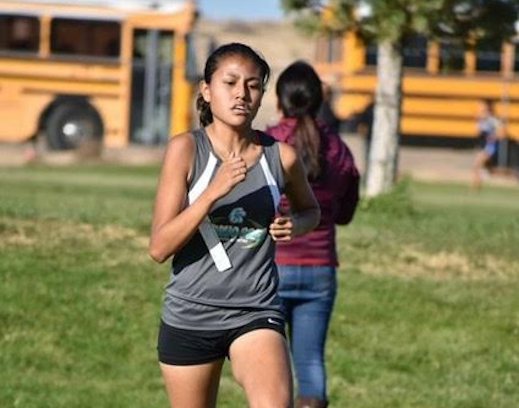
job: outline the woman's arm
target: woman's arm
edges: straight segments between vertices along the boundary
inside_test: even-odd
[[[357,172],[356,175],[352,174],[350,181],[346,187],[344,192],[340,199],[340,202],[338,208],[336,220],[335,219],[336,224],[343,225],[349,224],[352,220],[356,210],[359,200],[359,177]]]
[[[167,147],[157,188],[151,231],[151,235],[148,250],[151,257],[157,262],[162,263],[181,248],[193,235],[215,201],[226,194],[239,182],[245,178],[246,166],[242,158],[236,157],[231,157],[222,164],[210,184],[194,202],[187,206],[188,181],[195,153],[196,146],[192,134],[186,132],[171,139]]]
[[[334,135],[329,139],[331,148],[326,158],[329,166],[333,169],[331,173],[333,175],[336,195],[336,205],[334,213],[334,223],[343,225],[351,222],[355,213],[359,199],[359,185],[360,177],[355,164],[354,158],[348,146],[341,140],[339,135]]]
[[[307,180],[303,165],[297,157],[295,149],[284,143],[279,143],[280,157],[285,179],[285,193],[290,205],[291,214],[282,214],[275,218],[269,229],[270,234],[275,241],[287,241],[296,235],[301,235],[310,231],[318,225],[320,220],[320,209]]]

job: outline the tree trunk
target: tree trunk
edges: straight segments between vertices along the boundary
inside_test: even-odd
[[[380,43],[378,47],[377,80],[372,141],[369,154],[369,169],[366,187],[366,194],[370,197],[389,191],[394,182],[397,173],[399,138],[400,128],[402,69],[402,50],[400,44],[385,40]]]

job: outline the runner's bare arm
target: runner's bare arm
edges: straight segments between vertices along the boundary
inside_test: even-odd
[[[241,158],[231,157],[222,164],[211,182],[195,201],[188,206],[187,203],[188,183],[196,149],[195,142],[191,133],[184,133],[173,138],[169,141],[164,158],[158,184],[154,208],[149,246],[148,250],[151,257],[159,263],[163,262],[178,251],[193,235],[215,201],[229,192],[235,184],[243,180],[246,170],[245,164]]]

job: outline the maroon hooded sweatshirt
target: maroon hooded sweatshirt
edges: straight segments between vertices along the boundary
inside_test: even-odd
[[[320,265],[338,265],[335,241],[335,224],[347,224],[352,220],[359,198],[359,174],[352,153],[336,132],[319,120],[317,123],[321,139],[321,174],[318,179],[309,181],[315,196],[321,208],[321,219],[319,225],[312,231],[306,234],[294,237],[290,242],[276,242],[276,255],[275,260],[277,264]],[[294,145],[293,131],[297,120],[293,118],[284,118],[277,125],[266,128],[266,132],[279,141]],[[287,208],[289,204],[284,196],[280,206]]]

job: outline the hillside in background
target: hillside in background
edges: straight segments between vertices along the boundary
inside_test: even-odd
[[[240,42],[251,46],[265,57],[272,70],[272,76],[261,108],[255,122],[255,128],[262,129],[268,124],[276,121],[277,114],[276,110],[275,83],[280,72],[288,65],[296,60],[305,60],[311,62],[315,51],[315,43],[313,38],[304,35],[295,29],[290,22],[253,22],[231,21],[218,21],[207,19],[200,19],[196,24],[194,32],[194,43],[197,60],[198,70],[202,71],[208,51],[212,43],[218,45],[230,42]]]

